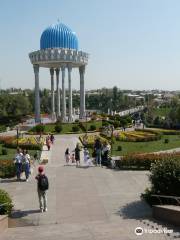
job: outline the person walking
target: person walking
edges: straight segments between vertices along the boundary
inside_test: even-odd
[[[96,166],[97,165],[101,166],[101,158],[102,150],[102,146],[101,142],[99,138],[98,137],[95,141],[94,148],[96,162]]]
[[[40,209],[41,212],[47,212],[47,191],[49,188],[49,184],[48,177],[45,175],[43,166],[39,166],[38,169],[38,175],[35,177],[37,181],[37,189],[39,201]]]
[[[89,164],[89,158],[90,160],[89,152],[87,148],[84,148],[84,153],[83,151],[84,157],[84,164],[87,165]]]
[[[50,136],[51,143],[53,144],[55,139],[54,135],[52,133]]]
[[[76,145],[75,151],[74,149],[75,153],[76,167],[80,166],[80,152],[81,150],[78,143]]]
[[[66,164],[69,164],[70,158],[70,151],[68,147],[65,152],[65,156]]]
[[[22,166],[23,157],[22,150],[19,148],[17,148],[17,152],[15,156],[15,160],[14,160],[16,171],[17,181],[20,181],[21,180]]]
[[[46,143],[48,151],[50,150],[51,146],[51,140],[49,134],[48,137],[46,139]]]
[[[110,153],[111,147],[109,143],[107,142],[109,141],[105,141],[102,148],[102,165],[107,166],[109,165],[110,157]]]
[[[75,155],[76,154],[72,153],[71,158],[72,163],[75,163]]]
[[[30,155],[28,154],[28,150],[24,150],[23,153],[23,162],[25,174],[26,180],[28,182],[30,171]]]

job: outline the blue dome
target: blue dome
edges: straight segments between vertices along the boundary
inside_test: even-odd
[[[78,40],[76,35],[70,28],[65,25],[61,23],[56,23],[58,24],[52,25],[46,29],[44,31],[41,36],[40,43],[40,49],[55,48],[65,48],[78,50]]]

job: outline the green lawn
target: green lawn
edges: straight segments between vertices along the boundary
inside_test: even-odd
[[[68,123],[64,123],[66,124],[62,124],[62,129],[61,134],[63,134],[67,133],[72,132],[72,127],[77,125],[79,124]],[[54,130],[55,124],[47,124],[49,125],[45,125],[45,133],[55,133]],[[78,129],[80,129],[79,132],[77,133],[83,133],[83,130],[82,132],[81,128]]]
[[[102,121],[91,121],[87,122],[84,122],[83,124],[85,128],[85,130],[86,128],[88,132],[90,130],[90,126],[93,125],[97,126],[96,127],[96,131],[97,130],[102,127]]]
[[[72,127],[75,126],[79,126],[79,123],[63,123],[61,124],[62,128],[61,134],[64,134],[72,132]],[[102,127],[102,121],[91,121],[89,122],[83,122],[83,124],[85,128],[85,129],[89,130],[91,125],[95,125],[97,130],[98,129],[101,127]],[[48,124],[46,125],[45,126],[45,131],[43,132],[48,133],[55,133],[54,129],[55,125],[56,124]],[[84,132],[81,128],[80,126],[79,128],[79,132],[76,133],[82,133]]]
[[[131,142],[115,141],[115,143],[113,145],[113,151],[112,155],[116,156],[129,154],[130,153],[137,153],[154,152],[164,150],[173,149],[171,148],[176,148],[180,147],[180,136],[178,135],[165,135],[167,136],[162,136],[162,138],[160,140],[147,142]],[[122,151],[117,151],[118,146],[120,146],[122,147]],[[164,143],[165,138],[166,139],[169,139],[169,143]]]
[[[153,110],[155,111],[153,111],[156,116],[162,117],[167,115],[167,113],[168,115],[170,111],[171,109],[172,108],[164,107],[162,108],[157,108]]]
[[[0,144],[0,160],[6,160],[13,159],[15,155],[16,151],[16,149],[10,148],[6,148],[8,153],[7,155],[2,155],[2,148],[4,148],[2,144]],[[37,151],[35,150],[30,150],[28,151],[30,155],[30,156],[34,156],[35,152]]]

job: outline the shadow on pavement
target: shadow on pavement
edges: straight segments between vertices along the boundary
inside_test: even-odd
[[[150,217],[152,216],[151,209],[147,204],[146,202],[139,200],[140,201],[135,201],[127,204],[117,211],[117,214],[123,217],[123,218],[130,219],[141,219],[145,218]]]
[[[161,229],[166,228],[170,230],[173,230],[173,233],[168,235],[169,236],[180,239],[180,228],[178,227],[173,226],[170,224],[157,220],[152,217],[152,210],[146,202],[142,200],[138,200],[140,201],[135,201],[127,204],[119,209],[116,213],[118,215],[124,218],[125,219],[134,219],[138,220],[143,224],[144,228],[151,229]]]
[[[17,182],[21,182],[16,180],[18,179],[2,179],[1,178],[0,183],[8,183]],[[22,179],[21,181],[23,181]]]
[[[24,211],[19,210],[13,211],[10,217],[11,218],[13,219],[20,218],[27,216],[31,214],[40,213],[40,210],[38,209],[35,209],[31,210],[22,210]]]

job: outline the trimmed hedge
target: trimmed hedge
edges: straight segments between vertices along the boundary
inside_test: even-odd
[[[42,150],[42,146],[40,145],[26,144],[19,144],[18,147],[22,149],[33,150],[37,150],[41,151]],[[11,148],[17,148],[17,144],[9,143],[4,143],[4,147]]]
[[[12,202],[12,200],[8,193],[4,190],[0,189],[0,215],[8,214],[9,215],[11,213],[13,205]]]
[[[56,124],[54,128],[55,132],[60,133],[63,129],[62,125],[58,124],[57,125]]]
[[[154,163],[159,160],[162,161],[166,158],[170,158],[177,159],[180,161],[180,153],[167,153],[155,154],[151,153],[147,154],[133,154],[127,155],[122,157],[121,160],[115,161],[115,166],[120,169],[133,169],[146,170],[150,170],[153,163]]]
[[[29,131],[39,133],[43,133],[45,129],[45,126],[41,124],[35,126]]]
[[[77,126],[72,126],[72,132],[78,132],[80,130],[79,126],[75,125]]]
[[[90,126],[89,130],[91,131],[95,131],[96,129],[96,125],[90,125]]]

